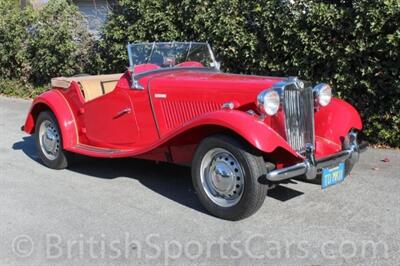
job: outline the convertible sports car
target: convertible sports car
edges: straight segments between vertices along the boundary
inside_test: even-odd
[[[52,79],[52,89],[35,98],[22,130],[30,134],[34,134],[39,155],[45,165],[54,169],[66,168],[70,162],[70,155],[75,153],[96,157],[131,157],[191,165],[193,183],[200,201],[211,214],[225,219],[236,220],[246,218],[258,210],[263,203],[268,190],[281,181],[296,177],[312,180],[320,177],[323,188],[340,182],[348,175],[366,146],[358,140],[357,133],[363,128],[359,113],[349,104],[332,96],[331,86],[324,84],[312,85],[295,77],[288,78],[229,74],[222,73],[208,44],[195,42],[173,42],[168,43],[148,43],[128,44],[129,68],[125,73],[111,75],[62,77]]]

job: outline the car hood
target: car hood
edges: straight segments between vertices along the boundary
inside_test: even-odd
[[[171,100],[190,101],[194,100],[201,101],[207,101],[221,103],[229,101],[234,101],[240,106],[255,102],[257,96],[262,90],[270,88],[276,83],[285,79],[281,77],[272,77],[234,74],[229,74],[218,72],[194,71],[187,71],[177,71],[156,75],[150,78],[148,84],[151,94],[161,96]]]
[[[148,91],[161,136],[166,135],[190,121],[210,112],[221,110],[226,103],[232,104],[236,110],[246,111],[257,110],[256,102],[257,96],[262,90],[271,88],[276,83],[284,79],[282,78],[254,76],[247,75],[227,74],[218,72],[187,70],[175,70],[161,73],[156,73],[142,77],[139,81],[143,86],[147,86]]]

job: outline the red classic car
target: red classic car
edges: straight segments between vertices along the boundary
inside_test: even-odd
[[[22,130],[30,134],[34,134],[39,155],[45,165],[56,170],[68,167],[71,152],[89,156],[110,158],[131,157],[191,165],[193,183],[200,201],[211,214],[228,220],[238,220],[249,216],[258,210],[263,203],[267,190],[283,180],[299,177],[311,180],[321,178],[322,188],[340,182],[348,175],[366,145],[358,143],[357,132],[363,128],[359,113],[348,103],[332,96],[331,87],[325,83],[312,87],[310,83],[296,78],[273,77],[231,74],[222,73],[208,44],[195,42],[128,44],[128,53],[130,66],[125,73],[111,75],[62,77],[52,79],[52,89],[35,98]]]

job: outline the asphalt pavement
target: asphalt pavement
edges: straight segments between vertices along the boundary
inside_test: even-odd
[[[354,265],[359,264],[400,265],[400,154],[399,150],[369,149],[362,157],[350,176],[343,183],[322,190],[319,185],[295,180],[285,183],[270,191],[261,209],[250,218],[237,222],[225,221],[208,215],[198,201],[191,185],[190,168],[135,159],[103,159],[81,158],[69,169],[57,171],[46,168],[38,160],[33,138],[20,131],[31,101],[0,97],[0,265],[89,265],[121,265],[130,264],[173,265],[177,264],[224,265],[316,265],[327,264]]]

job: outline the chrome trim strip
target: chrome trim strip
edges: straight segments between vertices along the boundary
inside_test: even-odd
[[[152,45],[152,47],[149,55],[147,59],[146,58],[146,63],[149,63],[151,56],[154,52],[155,44],[157,43],[153,42]]]
[[[131,69],[134,65],[133,64],[132,56],[131,45],[128,41],[127,48],[128,52],[129,66]]]
[[[172,67],[170,68],[165,68],[152,70],[140,73],[135,75],[134,77],[137,81],[138,80],[148,75],[160,73],[176,72],[183,71],[190,71],[209,72],[220,72],[212,68],[198,67],[182,67],[176,68]]]
[[[151,110],[152,110],[152,114],[155,124],[157,131],[157,133],[160,140],[161,138],[161,134],[155,109],[152,95],[151,88],[151,82],[158,76],[156,76],[149,79],[147,85],[147,93],[149,98]]]
[[[208,52],[209,50],[210,55],[214,65],[214,68],[218,70],[219,72],[220,70],[220,65],[216,60],[212,49],[211,48],[210,44],[207,41]]]

